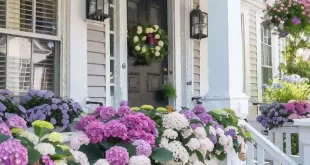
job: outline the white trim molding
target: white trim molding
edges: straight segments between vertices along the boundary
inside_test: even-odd
[[[262,96],[262,71],[261,62],[262,58],[261,45],[261,25],[262,21],[263,13],[257,11],[256,14],[256,27],[257,45],[257,75],[258,93],[258,102],[262,102],[263,101]]]

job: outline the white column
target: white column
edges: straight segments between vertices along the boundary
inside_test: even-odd
[[[86,7],[85,1],[81,1],[71,0],[70,3],[70,14],[69,46],[69,97],[80,103],[83,108],[85,107],[86,99],[88,95],[87,82],[87,25],[85,21],[85,11]]]
[[[240,0],[208,0],[208,7],[209,20],[208,25],[209,29],[208,46],[208,70],[209,74],[208,78],[209,82],[209,88],[208,93],[204,99],[204,104],[208,110],[211,110],[225,108],[230,108],[236,111],[236,112],[240,117],[245,118],[248,113],[248,97],[243,92],[243,73],[242,64],[243,60],[242,51],[241,18],[241,11]]]

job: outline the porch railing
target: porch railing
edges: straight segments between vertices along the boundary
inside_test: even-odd
[[[286,165],[299,165],[292,158],[288,156],[264,136],[248,123],[243,120],[239,120],[239,124],[244,126],[246,129],[252,133],[254,138],[254,142],[252,143],[248,143],[247,160],[247,165],[254,165],[252,164],[261,165],[265,165],[268,161],[268,160],[272,161],[272,165],[281,165],[279,164]]]

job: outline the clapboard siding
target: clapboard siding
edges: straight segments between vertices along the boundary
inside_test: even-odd
[[[193,92],[194,96],[200,96],[200,74],[201,76],[200,65],[201,60],[200,57],[200,41],[195,41],[197,40],[193,41],[193,49],[194,47],[193,54],[193,81],[194,79],[193,88]]]
[[[101,102],[105,105],[106,103],[106,54],[105,49],[106,51],[104,26],[102,25],[94,25],[88,24],[87,37],[87,47],[88,55],[87,53],[88,73],[88,96],[90,101]],[[88,108],[90,112],[94,111],[95,107],[99,105],[92,105]]]

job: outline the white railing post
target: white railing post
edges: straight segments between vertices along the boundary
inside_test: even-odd
[[[302,164],[305,165],[309,164],[310,160],[310,155],[309,157],[310,149],[310,119],[297,119],[299,120],[294,120],[294,125],[295,125],[299,126],[298,131],[299,129],[299,154],[302,159]]]

